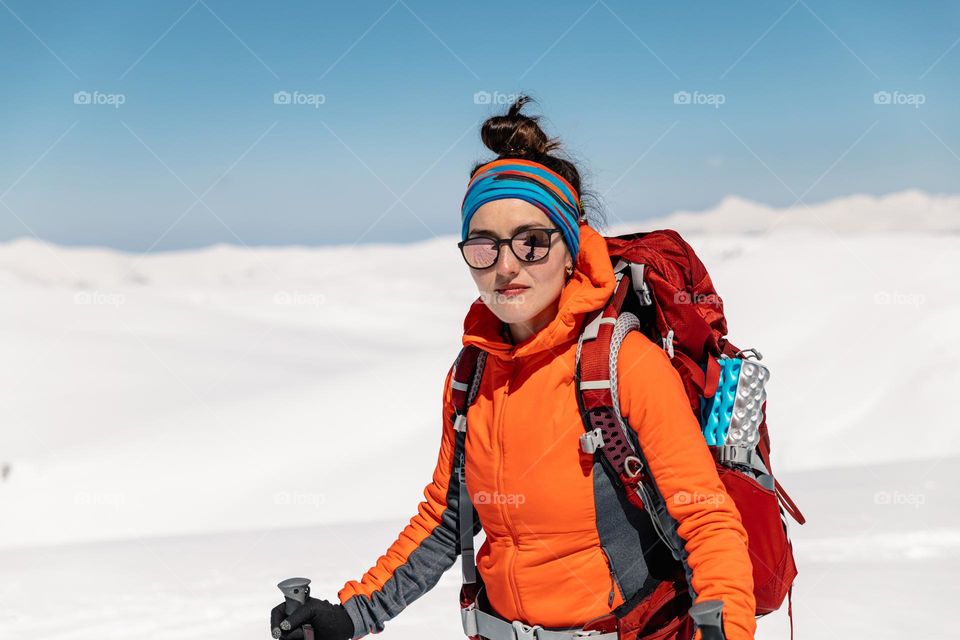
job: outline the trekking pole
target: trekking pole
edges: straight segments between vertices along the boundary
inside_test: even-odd
[[[299,606],[305,603],[310,591],[309,585],[311,581],[306,578],[297,577],[284,580],[277,585],[285,597],[285,611],[288,616],[294,612]],[[306,624],[302,626],[304,634],[304,640],[314,640],[314,634],[312,625]]]
[[[723,629],[721,613],[723,606],[723,600],[708,600],[694,605],[689,609],[689,614],[693,619],[698,629],[700,629],[702,640],[725,640],[725,635]]]

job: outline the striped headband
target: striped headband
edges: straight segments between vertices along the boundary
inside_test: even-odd
[[[560,230],[567,247],[575,261],[578,254],[580,205],[579,195],[566,179],[540,163],[522,159],[508,158],[495,160],[481,166],[470,180],[462,204],[462,239],[466,241],[472,216],[485,203],[500,199],[511,198],[521,199],[541,209]]]

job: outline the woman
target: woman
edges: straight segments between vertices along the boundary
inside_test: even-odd
[[[528,98],[521,97],[502,115],[486,120],[480,136],[498,159],[474,167],[462,208],[462,253],[480,294],[464,318],[463,345],[476,345],[489,354],[478,393],[468,412],[465,480],[487,539],[475,558],[488,606],[501,619],[556,629],[578,627],[613,610],[655,579],[645,544],[593,456],[581,451],[580,438],[584,430],[573,387],[577,341],[585,316],[606,303],[616,283],[604,238],[586,223],[579,173],[572,163],[552,153],[558,147],[522,109]],[[618,362],[621,412],[638,436],[670,514],[677,520],[683,567],[698,601],[723,600],[723,622],[728,640],[752,639],[755,629],[752,566],[739,513],[723,487],[678,375],[663,350],[638,331],[624,339]],[[458,555],[456,522],[458,477],[453,472],[454,436],[450,368],[444,386],[442,437],[437,465],[418,512],[378,562],[357,581],[349,581],[338,593],[340,605],[312,598],[285,621],[281,606],[273,611],[274,636],[297,638],[302,624],[311,622],[321,638],[357,638],[382,631],[385,623],[436,584]]]

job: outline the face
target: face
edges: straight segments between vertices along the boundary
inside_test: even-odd
[[[551,233],[550,246],[547,256],[535,262],[525,262],[517,258],[508,244],[502,245],[496,263],[484,269],[469,268],[482,299],[495,315],[508,324],[516,341],[522,340],[549,323],[556,311],[556,305],[566,280],[566,267],[574,262],[560,233]],[[480,235],[501,239],[511,238],[521,226],[528,225],[549,229],[557,227],[546,214],[534,205],[519,199],[498,199],[480,206],[471,219],[467,239]],[[512,286],[524,287],[516,291],[503,290]]]

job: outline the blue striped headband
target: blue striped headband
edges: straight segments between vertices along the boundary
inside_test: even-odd
[[[466,240],[472,215],[483,205],[494,200],[509,198],[521,199],[541,209],[559,229],[575,262],[579,251],[579,230],[580,204],[579,195],[566,179],[540,163],[523,159],[509,158],[495,160],[480,167],[469,182],[462,204],[462,239]]]

